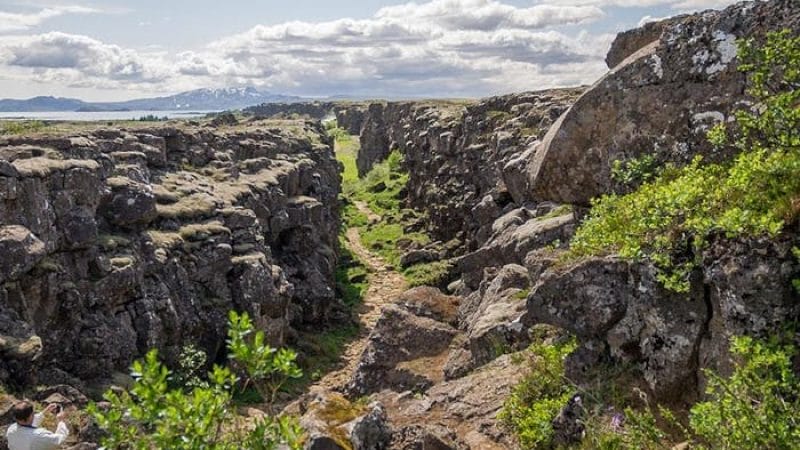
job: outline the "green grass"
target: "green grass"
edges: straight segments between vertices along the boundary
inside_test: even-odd
[[[336,367],[344,350],[346,345],[356,339],[359,333],[358,325],[351,323],[346,325],[317,332],[307,332],[302,335],[300,350],[303,357],[298,361],[303,373],[301,378],[288,380],[285,390],[292,394],[301,394],[312,383]]]
[[[359,227],[362,242],[369,250],[376,253],[392,266],[398,267],[403,253],[398,247],[398,242],[403,239],[425,245],[431,242],[427,234],[419,232],[409,233],[404,232],[404,228],[413,220],[419,218],[416,211],[402,207],[402,193],[408,181],[408,174],[404,171],[402,155],[396,150],[391,152],[385,161],[378,163],[364,178],[359,178],[356,163],[359,144],[356,137],[348,135],[344,130],[331,126],[327,132],[334,138],[337,158],[343,165],[343,209],[342,214],[345,227]],[[410,286],[433,285],[440,285],[445,282],[450,272],[450,263],[444,260],[411,266],[402,272]],[[354,201],[362,201],[383,220],[376,223],[369,223],[368,217],[355,206]]]
[[[353,308],[360,304],[368,286],[367,280],[368,270],[349,249],[345,245],[344,238],[340,235],[340,254],[339,263],[335,274],[337,291],[346,306]]]
[[[423,263],[414,265],[403,270],[403,274],[407,280],[410,287],[425,286],[435,286],[440,287],[449,280],[449,276],[452,268],[452,263],[449,261],[433,261],[435,262]]]
[[[38,132],[47,127],[47,124],[41,121],[5,121],[0,128],[0,135],[19,135]]]

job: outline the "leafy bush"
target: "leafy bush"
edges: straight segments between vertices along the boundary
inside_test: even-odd
[[[627,187],[632,187],[651,180],[658,174],[658,161],[651,155],[646,154],[640,157],[626,161],[620,160],[613,161],[611,176],[613,180]]]
[[[175,387],[179,387],[190,390],[197,387],[208,387],[208,383],[204,378],[203,368],[205,367],[207,360],[207,354],[193,344],[188,344],[182,348],[178,358],[178,367],[172,375],[170,384]]]
[[[249,422],[235,414],[231,398],[239,380],[230,368],[215,365],[209,374],[207,384],[186,391],[169,387],[170,371],[159,361],[157,351],[152,349],[142,361],[136,361],[131,370],[136,381],[130,391],[118,393],[110,389],[104,396],[109,406],[101,408],[93,403],[88,409],[106,435],[102,440],[103,447],[118,449],[148,449],[155,448],[187,450],[205,449],[212,450],[230,450],[243,448],[270,450],[286,445],[293,449],[301,448],[301,430],[294,419],[286,417],[269,417]],[[229,342],[232,360],[246,369],[248,378],[269,388],[282,384],[281,380],[297,376],[299,371],[293,361],[292,352],[273,349],[264,343],[262,332],[253,333],[252,323],[246,314],[238,315],[232,311],[229,322]]]
[[[230,356],[233,366],[240,369],[247,377],[243,386],[253,385],[270,406],[274,404],[277,394],[289,378],[301,378],[302,372],[296,364],[297,355],[293,350],[285,348],[276,349],[268,345],[265,341],[265,336],[263,330],[253,333],[254,327],[248,314],[244,313],[240,315],[232,310],[229,315],[229,325],[227,342]]]
[[[514,390],[505,403],[499,416],[500,420],[510,427],[517,436],[523,448],[530,449],[550,448],[553,435],[552,422],[574,392],[574,386],[566,381],[564,374],[564,360],[577,346],[574,340],[554,344],[538,343],[532,345],[528,350],[530,354],[530,372]]]
[[[758,341],[748,337],[732,338],[731,351],[736,360],[733,374],[727,379],[709,371],[705,372],[709,380],[706,392],[708,399],[691,407],[688,428],[681,425],[674,415],[666,408],[657,408],[662,422],[679,431],[689,448],[699,450],[795,450],[800,449],[800,384],[792,369],[792,358],[796,351],[793,346],[780,344],[778,340]],[[670,450],[675,446],[650,409],[636,410],[628,407],[614,428],[601,430],[590,429],[588,434],[593,446],[584,448],[594,448],[628,450]]]
[[[593,202],[593,209],[576,234],[566,259],[614,253],[632,260],[648,258],[661,270],[660,279],[666,287],[680,292],[688,290],[688,278],[711,234],[721,232],[730,237],[745,235],[776,235],[788,223],[795,221],[800,210],[800,107],[800,93],[795,89],[800,82],[800,38],[792,38],[788,32],[771,33],[764,47],[756,48],[752,41],[740,42],[741,69],[749,72],[752,88],[748,91],[759,101],[759,107],[736,112],[736,126],[729,130],[722,124],[711,131],[708,136],[715,145],[734,145],[742,152],[731,163],[705,164],[699,156],[687,167],[677,168],[668,164],[659,176],[629,195],[607,195]]]
[[[776,339],[770,342],[756,341],[749,337],[739,337],[732,340],[731,351],[737,361],[735,371],[728,380],[707,371],[708,385],[706,392],[710,399],[691,408],[690,427],[701,443],[698,448],[726,450],[755,450],[762,449],[787,450],[800,448],[800,381],[793,372],[792,357],[797,353],[793,346],[780,344]]]

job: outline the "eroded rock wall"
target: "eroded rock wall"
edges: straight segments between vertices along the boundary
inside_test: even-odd
[[[706,137],[708,130],[716,124],[731,119],[733,111],[748,106],[746,75],[737,69],[737,40],[744,37],[762,39],[768,31],[800,29],[800,10],[795,0],[773,0],[740,3],[724,10],[679,17],[621,34],[614,44],[607,60],[612,70],[587,91],[551,129],[527,161],[527,195],[530,200],[588,205],[591,199],[620,188],[611,177],[612,162],[650,155],[661,163],[672,162],[682,166],[700,154],[708,161],[728,160],[733,154],[713,148]]]
[[[703,369],[729,370],[729,338],[743,334],[764,337],[799,319],[800,307],[791,280],[800,277],[800,267],[790,250],[799,243],[795,226],[775,239],[718,239],[701,255],[702,265],[693,275],[690,291],[681,295],[662,288],[650,264],[627,262],[611,257],[566,264],[558,258],[579,225],[592,197],[625,189],[610,178],[612,162],[650,155],[659,163],[685,164],[699,154],[711,162],[731,159],[734,153],[712,149],[705,136],[709,128],[748,103],[746,76],[737,69],[736,39],[745,36],[761,39],[769,30],[800,29],[800,10],[792,0],[741,3],[723,10],[673,18],[619,35],[607,58],[611,71],[570,105],[577,92],[561,91],[502,97],[467,105],[424,103],[386,103],[370,105],[361,135],[360,169],[363,173],[395,147],[403,153],[411,176],[407,190],[410,205],[427,213],[429,229],[438,240],[460,239],[462,246],[454,263],[460,279],[448,288],[461,297],[458,318],[459,339],[454,339],[443,374],[449,379],[458,379],[506,352],[526,347],[530,328],[541,323],[556,325],[577,335],[582,345],[569,361],[570,374],[577,380],[597,366],[608,364],[632,368],[657,398],[681,402],[696,399],[704,387]]]
[[[212,361],[224,347],[226,315],[232,309],[249,312],[275,345],[287,341],[294,325],[324,322],[334,303],[335,246],[339,223],[337,200],[340,183],[339,167],[326,136],[318,124],[299,121],[288,123],[254,122],[246,126],[108,129],[100,128],[58,136],[12,137],[0,141],[0,273],[0,381],[25,384],[36,383],[81,385],[82,381],[106,377],[117,371],[125,372],[133,359],[154,347],[173,360],[185,343],[193,343],[208,352]]]
[[[434,237],[445,242],[458,237],[466,249],[475,250],[488,239],[492,222],[511,204],[515,202],[514,186],[509,186],[503,174],[505,166],[521,154],[540,137],[582,91],[578,88],[525,93],[491,98],[476,102],[410,102],[376,103],[369,105],[361,132],[361,149],[358,156],[359,173],[364,174],[376,163],[383,160],[393,148],[402,152],[409,175],[408,200],[410,206],[427,214],[429,230]]]

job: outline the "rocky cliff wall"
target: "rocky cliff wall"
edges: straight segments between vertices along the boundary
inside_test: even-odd
[[[408,200],[410,206],[427,214],[429,230],[436,239],[446,241],[459,238],[466,249],[475,250],[488,239],[491,225],[515,199],[503,176],[504,166],[516,158],[540,137],[583,90],[579,88],[526,93],[490,98],[476,102],[414,102],[376,103],[369,105],[362,125],[358,161],[359,173],[364,174],[376,163],[382,160],[395,148],[404,155],[404,166],[409,171]]]
[[[247,310],[275,344],[283,342],[292,334],[291,326],[324,321],[334,303],[333,277],[338,223],[339,166],[323,130],[314,122],[252,122],[246,126],[108,129],[101,128],[48,136],[3,138],[0,142],[0,333],[0,382],[82,385],[83,381],[106,377],[117,371],[126,372],[131,361],[153,346],[173,360],[184,343],[193,343],[208,352],[212,361],[223,348],[227,310]]]
[[[774,0],[766,2],[744,2],[721,11],[712,11],[671,19],[620,35],[612,47],[608,60],[611,71],[582,96],[559,120],[528,159],[525,175],[519,177],[518,184],[525,186],[526,197],[531,200],[587,205],[595,196],[621,189],[611,178],[612,162],[630,160],[647,154],[660,163],[672,162],[682,165],[702,154],[707,162],[729,159],[732,153],[715,150],[705,136],[714,124],[731,119],[732,113],[746,104],[746,75],[737,69],[737,39],[744,37],[762,39],[769,30],[800,29],[800,11],[795,0]]]
[[[408,203],[427,213],[429,229],[440,241],[460,237],[464,254],[455,259],[459,279],[449,289],[461,297],[457,326],[465,335],[453,344],[444,375],[455,380],[497,357],[498,349],[514,350],[527,346],[531,326],[544,323],[570,330],[582,344],[569,361],[570,374],[577,380],[593,368],[605,364],[631,366],[658,399],[689,400],[703,391],[703,369],[729,369],[728,339],[735,334],[765,336],[800,318],[800,304],[791,280],[800,276],[800,267],[790,250],[799,243],[795,227],[776,239],[718,239],[697,258],[704,262],[694,275],[688,294],[677,294],[661,287],[650,264],[627,262],[614,257],[593,259],[570,266],[555,263],[579,224],[591,198],[623,189],[610,178],[612,163],[651,154],[658,163],[686,163],[699,154],[712,161],[730,159],[733,154],[712,149],[705,136],[708,129],[748,102],[745,75],[737,70],[736,39],[743,36],[761,38],[769,30],[800,29],[800,11],[792,0],[741,3],[725,10],[678,17],[619,35],[608,56],[611,71],[570,105],[578,92],[547,92],[497,98],[461,107],[419,103],[384,103],[370,105],[362,130],[359,170],[363,173],[395,147],[404,154],[410,174]]]

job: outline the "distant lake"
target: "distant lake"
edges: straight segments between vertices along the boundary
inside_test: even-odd
[[[141,117],[150,115],[158,117],[167,117],[171,119],[186,119],[202,117],[210,113],[215,113],[220,111],[114,111],[72,112],[0,112],[0,120],[4,119],[9,120],[41,120],[64,121],[112,121],[137,120]]]

